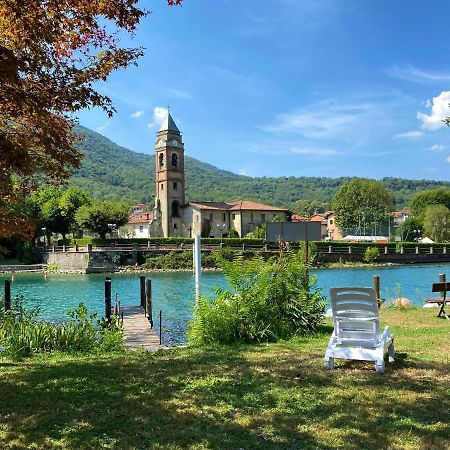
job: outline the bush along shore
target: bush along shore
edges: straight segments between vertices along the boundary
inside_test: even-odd
[[[50,352],[76,353],[85,354],[100,352],[122,351],[123,331],[117,320],[108,325],[104,319],[98,319],[97,314],[92,314],[81,302],[76,310],[68,310],[68,322],[56,323],[39,318],[39,308],[28,310],[23,307],[21,299],[16,299],[8,310],[2,309],[0,313],[0,344],[3,354],[15,358],[24,357],[39,353]]]

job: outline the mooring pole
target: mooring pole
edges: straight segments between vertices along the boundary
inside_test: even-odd
[[[144,311],[146,307],[145,300],[145,276],[140,275],[142,276],[139,277],[140,283],[140,306],[144,308]]]
[[[104,287],[105,291],[105,318],[107,323],[110,324],[111,322],[111,278],[107,277],[106,279],[105,277],[105,283]]]
[[[152,295],[151,280],[146,278],[145,283],[145,299],[146,309],[145,307],[147,317],[150,323],[152,329],[153,327],[152,304]]]
[[[162,310],[160,310],[159,313],[159,344],[162,345]]]
[[[5,312],[10,310],[11,308],[11,281],[9,280],[5,280],[5,288],[4,292],[5,292],[4,302],[4,306]]]
[[[374,275],[373,278],[373,286],[375,291],[378,304],[378,306],[381,306],[381,302],[380,285],[380,276],[378,275]]]

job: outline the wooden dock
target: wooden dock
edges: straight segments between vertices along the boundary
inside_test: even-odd
[[[142,349],[148,351],[155,351],[161,348],[159,337],[154,329],[151,329],[149,320],[145,317],[144,310],[141,306],[122,306],[121,311],[123,314],[124,338],[124,347],[129,350],[135,350]]]

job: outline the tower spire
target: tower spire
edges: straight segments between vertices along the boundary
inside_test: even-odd
[[[168,110],[167,115],[163,122],[159,131],[165,131],[180,132],[171,115],[169,109]]]

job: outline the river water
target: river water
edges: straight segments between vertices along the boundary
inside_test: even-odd
[[[47,281],[42,274],[16,273],[11,287],[12,297],[22,296],[25,308],[39,307],[41,316],[51,320],[60,321],[67,318],[67,310],[75,308],[82,301],[89,309],[102,315],[104,311],[104,284],[105,274],[49,274]],[[381,285],[381,296],[389,302],[400,296],[408,297],[416,307],[423,305],[425,297],[431,296],[431,284],[438,281],[438,274],[444,273],[450,281],[450,264],[439,264],[394,266],[379,268],[363,268],[321,269],[312,271],[317,278],[317,286],[323,289],[326,298],[330,287],[349,286],[372,286],[373,275],[380,275]],[[169,272],[167,273],[150,273],[146,274],[152,281],[155,323],[159,328],[158,315],[162,310],[163,342],[167,344],[183,342],[187,325],[195,302],[194,293],[194,278],[191,272]],[[123,305],[139,305],[139,274],[111,274],[113,301],[116,293]],[[224,275],[215,271],[202,274],[201,291],[203,295],[213,295],[211,288],[226,286]],[[3,287],[3,279],[11,279],[11,274],[0,274],[0,281]]]

